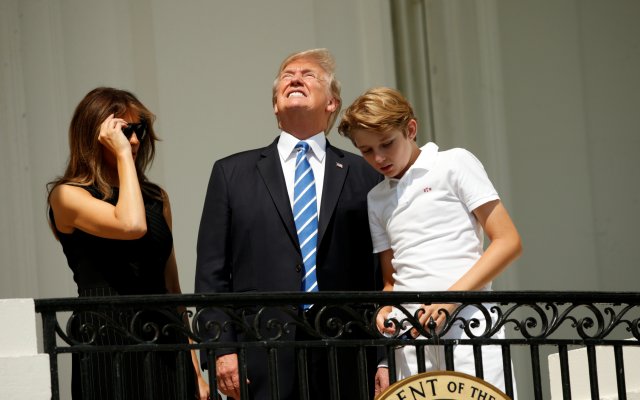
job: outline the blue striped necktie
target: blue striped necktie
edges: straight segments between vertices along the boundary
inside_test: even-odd
[[[304,273],[301,285],[301,289],[307,292],[314,292],[318,291],[316,272],[316,258],[317,242],[318,222],[317,201],[314,175],[306,155],[309,149],[309,144],[301,140],[295,147],[298,151],[296,159],[294,186],[294,196],[293,209],[294,219],[304,265]],[[310,304],[303,307],[308,308]]]

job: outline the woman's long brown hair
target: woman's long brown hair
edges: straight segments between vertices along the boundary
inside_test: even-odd
[[[103,147],[98,140],[98,136],[102,122],[111,114],[118,118],[122,118],[129,113],[136,115],[147,122],[147,132],[140,145],[135,162],[137,174],[143,193],[161,200],[162,196],[161,190],[156,185],[149,183],[145,173],[146,169],[152,164],[155,154],[155,143],[158,139],[152,127],[156,117],[132,93],[127,91],[108,87],[98,87],[87,94],[80,102],[76,108],[71,121],[68,134],[70,155],[66,169],[63,175],[47,184],[48,195],[47,202],[50,207],[50,197],[53,190],[61,184],[72,184],[80,186],[95,186],[102,196],[103,200],[112,196],[112,187],[108,184],[106,176],[106,168],[103,162]]]

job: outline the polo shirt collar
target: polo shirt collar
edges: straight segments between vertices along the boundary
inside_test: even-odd
[[[439,147],[433,142],[430,142],[421,147],[421,152],[416,160],[409,170],[414,169],[422,169],[428,171],[432,168],[435,163]]]
[[[432,168],[435,163],[439,147],[433,142],[429,142],[420,148],[421,151],[418,157],[413,164],[400,179],[385,177],[388,183],[390,188],[395,188],[400,181],[404,179],[415,171],[421,170],[428,171]]]

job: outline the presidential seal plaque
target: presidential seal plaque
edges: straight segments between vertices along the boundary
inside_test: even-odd
[[[437,371],[431,372],[420,373],[397,382],[387,388],[376,400],[467,400],[471,399],[484,400],[511,400],[507,395],[494,386],[476,377],[459,372],[449,371]]]

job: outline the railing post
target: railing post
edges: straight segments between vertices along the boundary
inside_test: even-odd
[[[559,345],[559,353],[561,376],[562,388],[563,400],[571,400],[571,388],[569,368],[568,350],[566,345]]]
[[[616,370],[616,378],[618,393],[619,400],[626,400],[626,394],[625,375],[624,364],[623,349],[621,345],[614,345],[614,354]]]
[[[55,311],[42,311],[43,331],[43,351],[49,355],[49,361],[51,377],[51,388],[52,400],[59,400],[60,396],[58,370],[58,362],[57,358],[58,356],[56,342],[56,315]]]
[[[537,400],[543,400],[542,391],[542,383],[540,367],[540,362],[539,347],[537,344],[533,344],[530,346],[531,362],[533,376],[533,380],[534,398]]]
[[[590,385],[591,395],[592,400],[599,400],[599,388],[597,367],[597,363],[595,347],[594,345],[586,345],[589,370]]]

